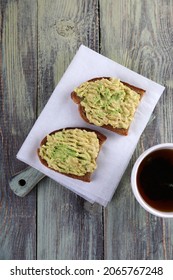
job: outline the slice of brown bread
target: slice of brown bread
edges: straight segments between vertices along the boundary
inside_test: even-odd
[[[65,129],[73,129],[77,128],[83,130],[85,130],[91,132],[95,132],[99,141],[99,152],[101,148],[103,143],[106,141],[107,137],[98,131],[92,129],[81,127],[66,127],[68,128],[63,128],[52,132],[48,135],[56,134],[54,133],[61,131]],[[72,174],[68,174],[60,172],[58,172],[66,176],[76,179],[81,180],[85,182],[89,182],[91,181],[91,177],[92,173],[87,172],[85,175],[81,176],[76,175]],[[40,147],[37,151],[38,156],[42,164],[49,168],[53,170],[57,172],[59,171],[53,169],[49,167],[46,160],[42,159],[39,153]],[[47,137],[46,135],[42,141],[41,140],[40,146],[45,145],[47,141]]]
[[[71,94],[71,97],[73,101],[77,104],[78,104],[78,107],[80,115],[83,119],[85,121],[88,123],[90,123],[86,115],[84,107],[81,104],[82,98],[78,97],[75,91],[74,90]],[[129,127],[130,127],[129,125],[128,129],[121,128],[115,127],[115,128],[112,126],[108,124],[109,125],[104,125],[100,126],[102,127],[109,130],[119,134],[122,135],[128,135]],[[125,82],[121,81],[124,85],[128,87],[140,95],[140,100],[145,92],[145,90],[136,87]],[[106,79],[110,80],[112,78],[110,77],[98,77],[88,80],[88,82],[93,81],[104,79]]]

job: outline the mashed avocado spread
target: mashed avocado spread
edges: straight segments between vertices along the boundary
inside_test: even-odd
[[[103,78],[103,79],[87,82],[85,82],[78,87],[74,90],[78,97],[82,98],[81,104],[85,111],[87,117],[90,122],[98,126],[106,125],[110,125],[115,128],[121,128],[128,129],[129,126],[134,116],[135,112],[140,100],[140,95],[122,83],[118,80],[114,78],[109,79]]]
[[[85,175],[88,172],[93,172],[96,168],[96,159],[98,155],[99,149],[99,141],[95,132],[87,131],[83,129],[74,128],[76,129],[66,129],[47,136],[47,140],[46,144],[41,146],[39,152],[40,157],[46,161],[49,167],[61,173],[70,174],[81,176]]]

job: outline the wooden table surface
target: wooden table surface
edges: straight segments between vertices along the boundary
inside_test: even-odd
[[[0,259],[130,259],[173,259],[173,219],[164,219],[156,217],[146,212],[135,199],[132,193],[130,183],[130,176],[133,164],[139,155],[146,149],[155,144],[173,141],[173,4],[173,0],[90,0],[0,0],[1,9],[0,24],[1,35],[0,70],[0,108],[1,112],[0,143],[1,147],[0,158],[0,172],[1,176],[0,195]],[[25,168],[25,164],[16,159],[16,154],[61,77],[81,44],[85,45],[119,63],[165,86],[166,90],[160,99],[152,115],[152,121],[148,124],[141,137],[132,158],[111,202],[104,208],[97,204],[91,204],[47,177],[45,178],[24,199],[15,195],[9,188],[9,180],[11,176]]]

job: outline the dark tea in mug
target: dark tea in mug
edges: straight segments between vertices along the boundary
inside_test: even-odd
[[[140,194],[143,199],[147,204],[156,209],[160,211],[167,212],[173,212],[173,149],[162,148],[162,149],[154,150],[145,157],[141,162],[138,168],[136,178],[137,187]]]

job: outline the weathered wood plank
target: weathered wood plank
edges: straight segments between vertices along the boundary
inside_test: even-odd
[[[39,183],[38,194],[38,234],[37,238],[38,242],[38,259],[103,259],[103,230],[102,207],[97,205],[93,206],[58,184],[47,178]],[[98,51],[99,49],[99,36],[98,1],[80,1],[76,0],[52,1],[40,0],[38,3],[38,59],[38,72],[39,102],[38,107],[40,112],[47,101],[57,83],[60,79],[80,45],[82,43]]]
[[[145,130],[142,136],[132,159],[114,196],[113,200],[105,210],[105,259],[173,259],[173,221],[168,219],[161,219],[149,214],[142,209],[136,201],[132,193],[130,183],[130,176],[132,167],[136,159],[144,150],[153,145],[162,142],[172,142],[173,128],[172,103],[173,105],[172,84],[172,68],[173,70],[171,26],[173,25],[173,18],[171,14],[173,5],[173,1],[169,0],[163,1],[139,1],[135,0],[127,1],[100,0],[101,47],[101,52],[105,55],[137,72],[166,86],[166,90],[164,94],[161,98],[154,112],[155,119]]]
[[[36,202],[35,191],[32,192],[31,195],[22,199],[13,194],[9,187],[8,181],[10,177],[18,171],[23,169],[25,165],[15,159],[17,152],[33,124],[35,117],[35,103],[37,92],[37,5],[36,1],[22,0],[18,1],[1,1],[1,45],[0,56],[1,60],[0,69],[0,106],[1,114],[0,147],[1,151],[0,168],[1,179],[0,188],[0,259],[36,259]]]
[[[65,259],[173,259],[173,223],[171,219],[160,219],[145,212],[137,203],[132,193],[130,185],[130,175],[133,164],[138,155],[145,149],[152,145],[162,142],[172,142],[173,128],[172,103],[172,65],[172,45],[171,28],[173,19],[171,14],[172,0],[158,1],[117,0],[83,1],[74,0],[55,1],[38,0],[38,14],[36,1],[23,0],[13,1],[3,0],[1,4],[1,48],[0,57],[2,62],[0,70],[0,100],[1,116],[0,145],[1,149],[0,158],[1,183],[0,194],[0,259]],[[136,150],[111,203],[104,211],[104,229],[102,207],[97,205],[92,205],[46,177],[39,185],[38,191],[37,218],[37,249],[38,253],[36,257],[36,202],[35,191],[31,192],[29,196],[21,199],[14,195],[9,188],[8,179],[17,172],[26,166],[14,158],[23,141],[32,126],[36,116],[36,111],[39,114],[81,43],[99,51],[100,47],[99,39],[101,39],[101,53],[130,68],[156,81],[166,85],[166,92],[161,98],[153,114],[155,118],[145,130],[140,140]],[[37,13],[39,18],[38,25],[38,41],[37,38]],[[100,10],[100,31],[99,28],[99,6]],[[38,67],[38,85],[37,82],[37,65]],[[37,84],[38,88],[38,105],[37,102]]]

